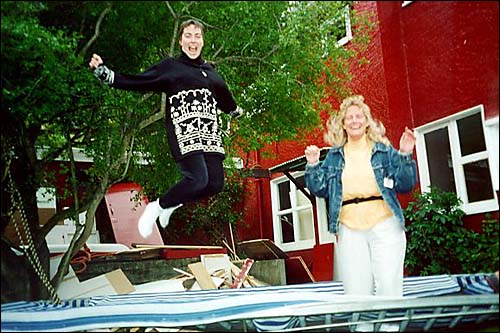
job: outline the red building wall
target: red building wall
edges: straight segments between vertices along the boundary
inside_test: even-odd
[[[400,27],[404,35],[404,47],[412,112],[414,116],[415,126],[421,125],[468,108],[481,103],[485,105],[486,119],[498,114],[498,70],[499,66],[498,51],[499,28],[498,21],[498,2],[480,1],[450,1],[434,2],[418,1],[401,10]],[[389,13],[394,4],[388,2],[378,2],[379,13]],[[394,28],[386,24],[389,20],[381,16],[382,32]],[[389,95],[394,92],[389,88]]]
[[[372,110],[373,115],[384,123],[389,138],[396,148],[399,143],[399,138],[405,126],[413,128],[458,112],[479,104],[484,104],[486,119],[498,116],[498,37],[498,2],[476,1],[461,2],[455,1],[430,2],[416,1],[403,8],[401,1],[364,1],[355,3],[354,8],[360,12],[372,14],[375,25],[371,33],[371,42],[363,56],[370,60],[367,65],[360,67],[353,64],[352,71],[354,75],[350,87],[353,93],[364,95]],[[259,238],[273,238],[271,197],[269,179],[249,179],[246,200],[247,213],[245,221],[254,232],[249,233],[239,232],[240,237],[253,236],[259,231]],[[292,142],[282,142],[267,146],[263,151],[248,157],[250,167],[256,165],[262,168],[269,168],[302,155],[306,144],[324,146],[323,127],[311,134],[306,143]],[[335,96],[325,96],[325,100],[331,103],[334,108],[339,107]],[[399,196],[404,208],[411,199],[411,194]],[[477,224],[482,219],[481,215],[467,217]],[[298,254],[310,258],[312,250]],[[270,152],[271,158],[260,158]],[[354,26],[353,34],[357,33]]]

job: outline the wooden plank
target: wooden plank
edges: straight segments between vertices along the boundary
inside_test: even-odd
[[[231,287],[232,288],[240,288],[244,283],[245,279],[248,274],[249,271],[253,264],[254,260],[252,259],[246,259],[240,271],[236,277]]]
[[[195,277],[191,274],[185,271],[174,267],[173,270],[186,276],[190,278],[194,278]]]
[[[198,263],[193,263],[188,265],[189,270],[190,269],[199,285],[201,289],[217,289],[217,288],[202,262],[196,262]]]
[[[144,244],[134,243],[133,242],[132,247],[137,248],[154,248],[175,249],[215,249],[222,250],[225,249],[221,246],[212,246],[192,245],[158,245]]]
[[[118,269],[108,273],[100,275],[82,282],[79,281],[72,268],[69,266],[69,273],[64,279],[62,283],[58,286],[57,293],[60,298],[65,300],[70,299],[96,296],[126,294],[134,291],[135,289],[121,269]]]
[[[237,252],[232,251],[234,250],[232,249],[231,248],[227,243],[225,240],[222,240],[224,245],[225,245],[228,250],[233,254],[234,258],[234,260],[240,260],[240,259],[236,253]]]
[[[294,284],[307,283],[312,282],[316,282],[316,280],[303,260],[301,256],[296,256],[285,259],[285,263],[287,280],[287,285]]]
[[[253,240],[245,241],[238,243],[238,247],[250,258],[257,260],[278,259],[285,259],[289,256],[275,244],[272,240],[266,239],[257,239]]]
[[[246,278],[250,285],[254,287],[266,286],[270,286],[271,285],[256,278],[248,274]]]
[[[159,259],[164,257],[166,250],[161,248],[143,248],[139,249],[135,249],[123,251],[116,253],[103,256],[96,257],[93,261],[111,261],[128,260],[132,261],[134,260],[155,259]]]
[[[226,254],[210,254],[208,255],[200,255],[200,258],[208,273],[211,275],[217,270],[222,269],[224,270],[226,274],[225,278],[232,284],[232,276],[231,274],[229,256]]]

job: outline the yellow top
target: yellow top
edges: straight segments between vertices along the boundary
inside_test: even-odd
[[[343,192],[342,201],[357,198],[364,198],[372,196],[381,196],[370,161],[371,155],[372,143],[365,136],[357,141],[349,141],[344,145],[345,164],[342,176]],[[387,204],[384,200],[373,200],[357,203],[349,204],[341,207],[339,221],[350,228],[358,230],[366,230],[394,215]]]

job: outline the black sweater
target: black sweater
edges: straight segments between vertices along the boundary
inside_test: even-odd
[[[166,126],[169,145],[173,156],[176,161],[189,154],[202,152],[209,153],[224,154],[223,145],[217,108],[226,113],[234,111],[237,107],[236,103],[223,79],[219,76],[211,65],[207,63],[200,57],[192,60],[183,53],[177,58],[168,57],[154,65],[143,73],[138,75],[131,75],[115,73],[114,80],[112,87],[120,89],[136,91],[148,91],[163,92],[167,95],[166,118]]]

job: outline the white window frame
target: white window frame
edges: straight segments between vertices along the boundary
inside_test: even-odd
[[[491,159],[490,166],[492,174],[493,186],[495,191],[499,191],[499,119],[498,114],[496,117],[488,119],[484,122],[486,131],[485,133],[486,137],[486,143],[489,154]]]
[[[316,197],[316,210],[318,221],[318,228],[319,242],[322,246],[322,244],[329,244],[334,242],[334,234],[329,232],[328,227],[328,222],[329,224],[327,213],[327,201],[323,198]]]
[[[297,206],[296,200],[291,200],[291,208],[279,212],[279,192],[278,185],[288,181],[290,184],[290,193],[294,194],[298,191],[300,191],[288,177],[283,176],[278,178],[271,180],[271,197],[272,201],[273,223],[274,242],[285,251],[289,251],[311,249],[315,244],[315,228],[312,222],[313,234],[313,238],[305,240],[298,240],[297,234],[300,229],[298,225],[299,220],[296,215],[299,210],[303,210],[305,208],[309,208],[312,215],[312,205],[308,199],[308,204]],[[294,226],[294,239],[297,241],[284,243],[282,236],[280,217],[285,214],[289,214],[291,212],[294,216],[293,220]],[[296,172],[291,174],[294,178],[302,176],[305,172]],[[291,194],[291,199],[295,198],[297,197]]]
[[[452,159],[454,179],[456,188],[455,190],[457,195],[462,201],[461,209],[468,215],[490,212],[495,211],[499,209],[496,191],[495,192],[495,179],[493,174],[499,172],[493,160],[494,152],[493,146],[495,141],[498,148],[498,119],[497,126],[496,139],[490,137],[495,135],[494,131],[487,130],[484,117],[484,106],[481,104],[463,111],[419,127],[414,130],[417,139],[416,144],[416,150],[419,172],[421,188],[422,192],[428,192],[431,186],[427,155],[424,138],[424,134],[443,128],[447,128]],[[488,160],[492,184],[493,195],[492,199],[468,203],[466,183],[462,165],[484,159]],[[476,113],[480,113],[482,119],[484,138],[486,145],[486,151],[476,153],[461,157],[457,120],[467,117]],[[498,180],[496,180],[496,186],[498,189]]]
[[[290,179],[285,176],[281,176],[270,181],[271,189],[271,198],[272,208],[273,226],[274,242],[285,251],[290,251],[311,249],[316,245],[314,221],[310,220],[313,230],[313,238],[305,240],[300,240],[292,242],[283,243],[280,216],[288,213],[296,214],[298,211],[308,208],[311,210],[311,216],[313,216],[312,205],[310,201],[305,205],[297,206],[296,200],[291,200],[291,208],[280,212],[279,209],[279,190],[278,185],[284,182],[290,182],[290,192],[292,192],[292,198],[296,198],[293,192],[300,191]],[[326,203],[325,199],[316,197],[316,213],[318,217],[318,224],[319,240],[320,244],[333,243],[333,234],[328,232],[328,225]],[[305,172],[304,171],[300,171],[290,174],[295,178],[303,176]],[[294,222],[294,231],[298,233],[299,227],[295,225],[299,221],[296,215],[295,215],[293,220]],[[306,190],[309,194],[309,190],[306,187]],[[295,235],[295,239],[300,238]]]
[[[344,45],[348,43],[353,38],[352,31],[350,16],[350,11],[351,13],[350,7],[351,6],[347,5],[344,10],[344,17],[345,21],[346,35],[337,41],[337,46],[339,47]]]

